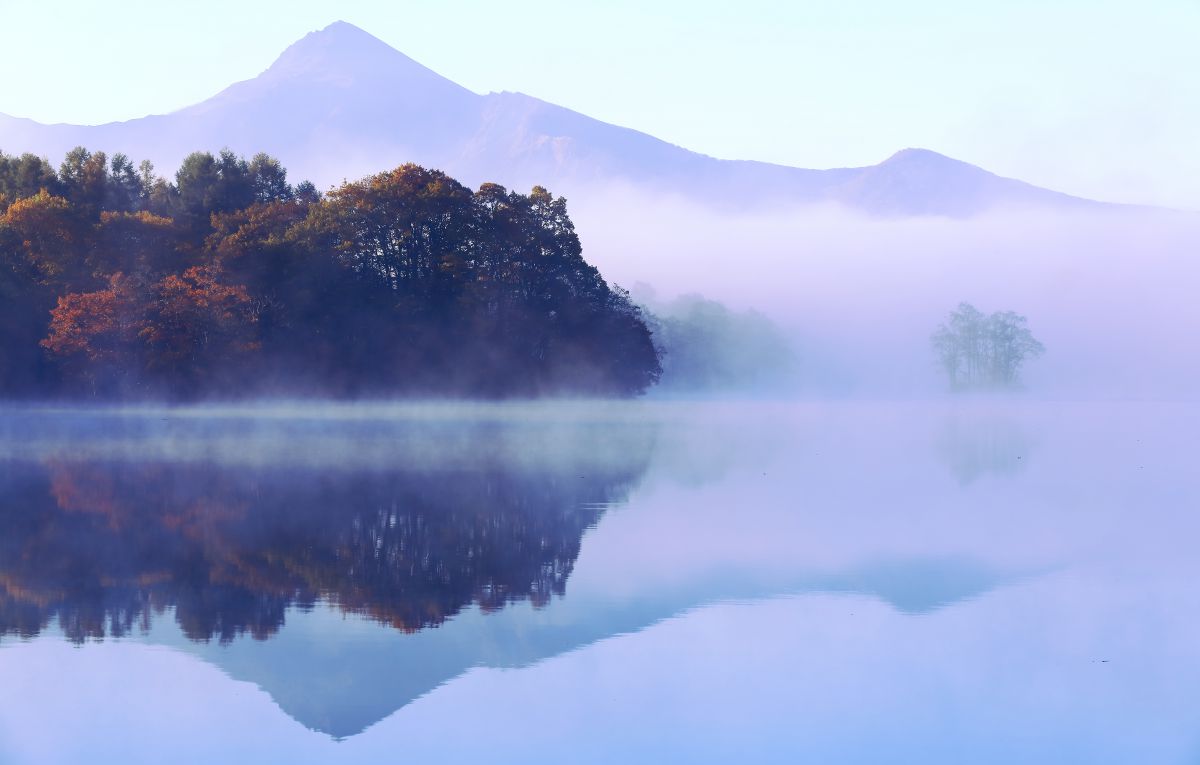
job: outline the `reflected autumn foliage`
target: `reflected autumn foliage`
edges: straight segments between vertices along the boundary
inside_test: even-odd
[[[488,611],[522,599],[540,606],[564,590],[586,529],[597,521],[608,503],[619,500],[640,478],[650,455],[648,442],[616,464],[556,463],[552,468],[498,462],[405,470],[326,470],[294,466],[242,467],[205,463],[51,459],[36,463],[0,464],[0,635],[34,636],[56,621],[73,641],[126,635],[170,611],[190,639],[228,642],[245,633],[264,640],[280,629],[290,608],[307,609],[322,601],[409,632],[437,625],[473,603]]]

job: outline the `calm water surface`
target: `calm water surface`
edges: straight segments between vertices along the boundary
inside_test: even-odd
[[[249,409],[9,410],[0,411],[0,763],[382,762],[395,760],[451,762],[1200,763],[1200,449],[1200,409],[1194,405],[959,401],[950,403],[291,406]]]

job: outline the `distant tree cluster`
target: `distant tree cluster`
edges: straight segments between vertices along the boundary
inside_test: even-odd
[[[931,341],[952,390],[1012,388],[1019,384],[1019,373],[1026,360],[1042,355],[1045,349],[1041,342],[1034,338],[1027,326],[1026,318],[1011,311],[997,312],[985,315],[969,303],[962,302],[933,335]]]
[[[718,302],[696,294],[683,295],[668,301],[656,301],[652,287],[637,285],[634,297],[644,306],[663,368],[660,389],[670,393],[760,392],[784,389],[796,382],[797,362],[795,352],[782,331],[767,317],[756,311],[737,312]]]
[[[657,381],[661,367],[641,310],[585,261],[564,201],[538,186],[525,195],[488,183],[473,191],[441,172],[410,164],[321,194],[308,182],[292,186],[280,162],[262,153],[248,161],[230,151],[187,156],[172,182],[157,176],[151,164],[78,148],[69,153],[58,170],[34,155],[0,157],[0,395],[195,396],[276,393],[335,395],[429,394],[503,396],[563,392],[627,395],[639,393]]]

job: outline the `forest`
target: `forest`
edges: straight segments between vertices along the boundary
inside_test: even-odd
[[[564,200],[537,186],[524,195],[490,183],[473,190],[441,172],[409,164],[321,193],[310,183],[289,184],[285,167],[264,153],[247,160],[229,151],[190,154],[170,182],[148,163],[77,147],[57,169],[38,156],[0,156],[0,398],[190,399],[260,395],[367,396],[410,395],[506,397],[550,394],[637,395],[657,382],[663,369],[642,309],[586,262]]]

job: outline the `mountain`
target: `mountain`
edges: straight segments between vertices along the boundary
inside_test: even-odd
[[[754,207],[833,202],[872,214],[968,216],[995,207],[1057,208],[1101,205],[998,176],[928,150],[906,149],[875,166],[824,170],[803,169],[751,161],[723,160],[696,153],[631,129],[615,126],[517,92],[475,94],[430,70],[357,27],[339,21],[292,44],[262,75],[233,85],[204,102],[171,113],[96,126],[48,125],[0,114],[0,148],[9,154],[31,152],[57,160],[75,145],[152,160],[161,171],[170,174],[188,152],[228,147],[245,156],[264,151],[281,158],[294,180],[307,178],[324,187],[412,161],[444,170],[472,186],[491,180],[520,190],[543,184],[557,193],[583,194],[615,185],[630,185],[650,192],[676,195],[724,207]]]
[[[815,593],[855,594],[875,598],[902,613],[912,615],[927,614],[1009,584],[1015,576],[991,570],[967,559],[915,559],[871,562],[842,572],[803,572],[773,583],[732,578],[706,580],[626,600],[562,597],[539,609],[521,603],[490,613],[471,608],[436,628],[406,633],[322,607],[308,611],[290,610],[285,628],[266,641],[243,637],[228,644],[190,640],[162,619],[141,638],[150,644],[165,645],[200,657],[236,680],[250,682],[267,692],[282,711],[306,727],[339,739],[352,737],[437,688],[478,667],[513,669],[526,667],[618,635],[630,635],[712,603],[750,602],[774,597]]]

